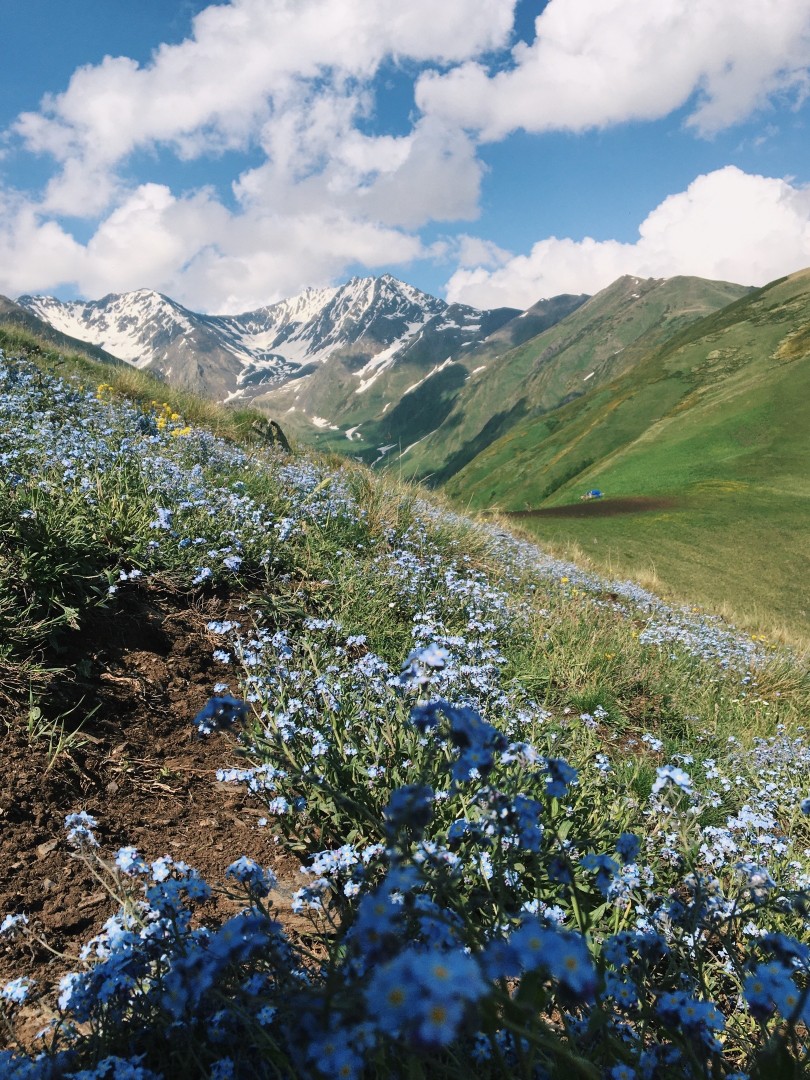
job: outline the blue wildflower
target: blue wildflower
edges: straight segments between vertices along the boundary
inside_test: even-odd
[[[571,766],[563,758],[546,758],[545,765],[548,776],[546,782],[546,793],[552,798],[563,798],[566,794],[569,786],[576,782],[578,774],[576,769]]]
[[[442,670],[450,659],[448,650],[434,643],[411,651],[403,665],[399,677],[399,683],[403,686],[426,687],[430,681],[433,673]]]
[[[756,903],[762,903],[767,897],[768,893],[776,887],[775,882],[768,871],[764,867],[748,862],[741,862],[736,864],[736,869],[740,870],[745,878],[750,897]]]
[[[596,977],[594,966],[584,938],[574,932],[559,932],[547,929],[542,950],[542,963],[553,979],[557,979],[573,996],[582,1001],[592,1001],[595,995]]]
[[[32,985],[31,980],[25,977],[19,977],[10,981],[0,988],[0,998],[4,999],[12,1004],[23,1004],[27,998]]]
[[[777,1013],[785,1019],[793,1023],[801,1021],[805,1024],[810,1017],[810,1001],[808,1001],[808,992],[800,990],[792,979],[788,978],[777,984],[774,989],[773,1000]]]
[[[348,1035],[344,1032],[330,1032],[311,1041],[307,1049],[307,1057],[314,1062],[319,1073],[326,1077],[336,1077],[342,1080],[355,1080],[361,1076],[363,1069],[363,1059],[352,1044]]]
[[[93,831],[98,824],[95,818],[83,811],[65,815],[65,826],[68,832],[68,841],[78,847],[86,846],[91,847],[98,847],[98,842]]]
[[[246,702],[227,695],[211,698],[192,720],[199,733],[205,735],[245,720],[249,712],[249,707]]]
[[[641,840],[635,833],[625,832],[621,834],[616,842],[615,849],[625,864],[630,864],[635,862],[638,856],[641,845]]]
[[[611,884],[619,871],[619,865],[615,860],[604,854],[588,853],[580,859],[580,864],[584,869],[596,872],[595,882],[597,887],[604,895],[608,894]]]
[[[620,976],[616,972],[608,971],[605,976],[605,987],[604,996],[612,998],[620,1008],[627,1010],[635,1007],[638,1003],[638,991],[636,985],[628,978]]]
[[[397,1035],[407,1028],[418,1011],[423,992],[415,977],[408,953],[404,954],[376,969],[369,982],[365,992],[366,1003],[369,1015],[377,1021],[382,1030]]]
[[[455,1037],[464,1014],[464,1002],[458,999],[435,998],[430,1000],[420,1009],[414,1033],[418,1043],[427,1048],[436,1048],[449,1045]]]
[[[243,855],[237,860],[229,865],[225,872],[226,877],[231,877],[247,887],[252,895],[259,897],[266,897],[277,884],[277,880],[274,873],[268,869],[264,869],[253,860]]]
[[[28,924],[28,918],[25,914],[21,913],[15,915],[9,914],[5,916],[0,926],[0,935],[7,935],[12,938],[20,934],[24,926]]]
[[[387,807],[383,811],[384,826],[386,824],[386,835],[393,839],[403,828],[420,835],[432,818],[434,797],[433,788],[425,784],[408,784],[403,787],[398,787],[392,792]]]
[[[610,1069],[608,1074],[609,1080],[636,1080],[637,1075],[634,1069],[625,1064],[618,1064]]]
[[[173,510],[167,508],[159,507],[156,509],[157,519],[151,523],[150,527],[154,529],[159,529],[169,531],[172,527]]]
[[[652,787],[651,794],[656,795],[669,785],[673,786],[687,793],[692,793],[692,781],[690,775],[684,770],[677,766],[670,764],[656,768],[656,779]]]
[[[124,873],[130,875],[142,874],[147,872],[148,868],[145,862],[141,857],[135,847],[130,846],[120,848],[115,857],[115,862],[119,869]]]
[[[569,862],[563,855],[555,855],[548,860],[547,867],[547,872],[550,880],[560,884],[572,884],[573,880],[573,876]]]

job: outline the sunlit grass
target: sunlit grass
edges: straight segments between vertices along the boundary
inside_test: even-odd
[[[228,678],[196,720],[199,735],[223,740],[221,781],[247,785],[285,850],[306,860],[310,883],[294,900],[314,925],[301,943],[287,942],[267,916],[276,913],[271,876],[234,852],[228,875],[246,910],[217,929],[201,931],[188,912],[208,889],[188,867],[164,858],[149,866],[128,846],[110,859],[96,847],[92,822],[80,814],[67,822],[77,853],[121,899],[122,910],[61,990],[49,1056],[41,1067],[30,1052],[0,1059],[0,1066],[43,1080],[78,1067],[100,1080],[124,1061],[136,1077],[440,1077],[606,1077],[622,1064],[666,1078],[725,1076],[737,1066],[798,1076],[804,1062],[805,1023],[748,982],[769,961],[775,995],[801,992],[810,969],[803,951],[810,830],[801,806],[808,794],[807,671],[800,659],[629,584],[607,580],[511,536],[499,523],[477,524],[414,488],[376,477],[356,464],[218,440],[192,420],[192,406],[164,393],[125,398],[108,369],[97,383],[83,362],[62,360],[53,369],[77,378],[68,384],[22,362],[2,366],[0,449],[1,662],[13,671],[30,738],[54,754],[70,753],[69,733],[41,685],[29,691],[23,675],[68,639],[76,644],[90,609],[103,605],[113,619],[139,591],[167,582],[190,598],[238,596],[239,618],[209,625]],[[33,991],[17,981],[0,989],[0,1005],[11,1021]],[[24,932],[23,911],[0,920],[6,933]],[[785,941],[798,943],[799,968],[789,967]],[[637,996],[632,1008],[620,1005],[621,982]],[[244,767],[231,767],[236,737]]]

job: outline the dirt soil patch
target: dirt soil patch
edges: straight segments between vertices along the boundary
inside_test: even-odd
[[[503,516],[517,519],[536,518],[583,518],[606,517],[659,510],[677,509],[682,507],[682,501],[673,498],[637,496],[633,497],[592,499],[562,506],[544,507],[520,511],[506,511]]]
[[[234,618],[250,626],[246,612],[231,598],[192,599],[168,591],[133,589],[115,612],[96,610],[79,631],[72,631],[56,659],[66,672],[53,678],[40,705],[48,714],[36,725],[30,722],[28,702],[0,701],[0,914],[25,913],[42,945],[0,940],[0,982],[27,975],[37,981],[42,1020],[62,973],[80,969],[79,948],[118,907],[65,840],[64,818],[69,813],[84,809],[99,821],[97,834],[105,855],[131,843],[150,861],[166,854],[194,866],[214,888],[224,884],[224,869],[242,853],[275,870],[281,890],[272,897],[279,916],[292,932],[309,928],[289,911],[289,895],[303,884],[297,860],[281,855],[271,829],[257,824],[264,811],[241,787],[216,782],[217,768],[243,764],[236,740],[226,732],[197,738],[191,720],[212,694],[214,683],[229,681],[230,669],[212,657],[222,642],[207,630],[208,620]],[[58,753],[45,729],[49,719],[67,711],[66,730],[84,720],[73,744]],[[238,903],[222,898],[209,901],[200,917],[216,924],[238,908]]]

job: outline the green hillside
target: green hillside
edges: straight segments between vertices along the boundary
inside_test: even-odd
[[[0,1076],[5,1080],[526,1080],[732,1080],[805,1080],[809,1050],[810,809],[807,667],[795,653],[552,557],[503,529],[450,512],[441,500],[354,462],[246,443],[232,411],[188,396],[156,401],[142,372],[137,396],[123,395],[127,371],[31,347],[32,356],[0,352],[0,759]],[[775,363],[795,371],[796,336],[777,346]]]
[[[502,530],[449,511],[442,500],[350,461],[259,445],[232,410],[193,398],[155,400],[144,372],[125,395],[126,369],[53,354],[31,339],[25,355],[0,352],[0,868],[0,1076],[5,1080],[328,1080],[333,1077],[480,1080],[805,1078],[808,1054],[810,824],[807,666],[794,654],[639,589],[583,571]],[[777,348],[777,362],[792,370],[796,336]]]
[[[395,362],[386,367],[385,355],[377,367],[369,353],[341,349],[319,364],[308,367],[299,377],[256,398],[254,403],[277,416],[283,416],[285,425],[298,439],[318,449],[351,454],[364,462],[377,461],[382,447],[397,451],[432,433],[450,413],[471,372],[494,355],[513,348],[559,322],[587,300],[587,296],[563,295],[540,301],[523,314],[504,308],[481,313],[480,340],[471,341],[461,333],[450,334],[445,321],[463,320],[463,313],[451,305],[443,315],[435,317],[398,355]],[[362,381],[357,373],[370,364]]]
[[[486,356],[472,371],[471,376],[442,425],[416,445],[409,446],[393,463],[408,476],[426,479],[434,486],[445,482],[501,436],[505,435],[525,418],[536,418],[607,383],[633,366],[653,348],[702,317],[730,304],[748,291],[742,286],[697,278],[643,279],[626,276],[613,283],[556,325],[500,355]]]
[[[452,362],[451,357],[463,356],[470,334],[448,326],[459,313],[452,305],[445,312],[430,319],[405,347],[397,350],[396,362],[391,362],[392,349],[376,352],[369,341],[333,351],[326,360],[307,365],[292,379],[257,396],[254,404],[277,416],[284,416],[286,426],[310,445],[322,449],[332,449],[345,453],[350,447],[354,455],[374,459],[381,444],[391,441],[385,418],[392,404],[417,389],[425,380],[452,368],[449,379],[441,378],[442,385],[453,390],[463,382],[467,374],[463,362]],[[484,338],[514,321],[515,309],[502,308],[482,313],[477,332]],[[425,417],[425,422],[437,425],[450,408],[449,403],[434,420]],[[558,319],[572,309],[559,308]]]
[[[766,286],[687,329],[615,379],[546,416],[525,416],[447,482],[447,491],[470,506],[521,512],[522,524],[547,543],[565,546],[576,542],[596,563],[621,573],[654,572],[661,587],[717,608],[730,604],[736,617],[785,627],[791,634],[805,635],[809,626],[807,527],[810,516],[810,444],[807,437],[810,394],[810,270]],[[606,498],[584,505],[579,495],[591,488],[603,489]]]

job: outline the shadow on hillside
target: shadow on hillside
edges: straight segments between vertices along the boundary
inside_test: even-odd
[[[581,518],[606,517],[660,510],[677,509],[683,506],[682,501],[673,498],[638,496],[608,499],[594,499],[561,506],[545,507],[520,511],[504,511],[504,516],[517,519],[538,518]]]

